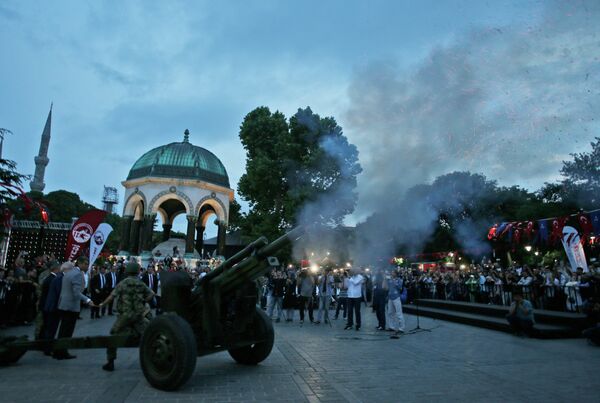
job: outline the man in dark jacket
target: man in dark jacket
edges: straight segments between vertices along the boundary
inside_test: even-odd
[[[44,317],[44,308],[51,282],[56,276],[60,269],[60,265],[58,261],[53,261],[48,263],[48,273],[45,278],[41,284],[40,290],[40,294],[38,302],[38,311],[42,318],[42,322],[38,333],[36,339],[44,339],[45,325],[46,321]]]
[[[58,309],[58,304],[60,297],[64,272],[70,270],[71,266],[63,264],[60,268],[60,271],[55,272],[48,277],[45,281],[45,283],[49,281],[48,286],[47,294],[41,307],[44,321],[42,338],[46,340],[53,340],[56,336],[56,335],[60,321],[60,315]],[[51,349],[48,348],[43,352],[47,355],[51,355]]]
[[[105,270],[104,266],[101,266],[98,273],[94,276],[92,278],[90,283],[91,297],[95,305],[100,304],[105,298],[108,294],[106,293],[107,281]],[[93,306],[90,310],[91,314],[91,319],[100,318],[101,314],[99,306]],[[106,308],[103,308],[102,316],[103,316]]]
[[[106,297],[115,289],[117,285],[120,280],[117,266],[113,265],[108,267],[108,271],[106,276],[107,280],[107,284]],[[113,300],[108,305],[108,315],[113,316]]]

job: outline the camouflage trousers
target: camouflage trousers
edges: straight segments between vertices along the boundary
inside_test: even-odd
[[[44,322],[43,319],[43,314],[41,310],[39,310],[36,315],[35,319],[34,320],[35,328],[34,337],[35,335],[35,340],[38,340],[42,338]]]
[[[140,338],[149,322],[148,317],[140,314],[132,315],[134,314],[123,314],[118,316],[110,331],[110,335],[125,335],[133,337]],[[117,347],[107,347],[107,360],[115,360],[117,357]]]

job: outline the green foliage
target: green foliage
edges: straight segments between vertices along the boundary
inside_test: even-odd
[[[121,240],[121,233],[122,219],[119,215],[115,214],[108,214],[103,222],[105,222],[112,226],[113,230],[108,238],[104,247],[102,251],[109,251],[112,253],[118,253],[119,249],[119,245]]]
[[[86,212],[96,208],[88,203],[83,202],[77,194],[64,190],[59,190],[48,193],[44,198],[44,203],[47,205],[51,222],[52,221],[59,222],[71,222],[73,217],[79,217]]]
[[[349,143],[334,119],[330,117],[322,118],[308,108],[299,110],[289,121],[279,112],[272,113],[267,107],[259,107],[246,116],[240,128],[240,139],[246,151],[246,173],[239,179],[238,192],[250,204],[250,210],[237,224],[233,219],[233,225],[239,226],[245,234],[253,238],[264,234],[271,240],[298,223],[302,211],[308,205],[320,203],[324,197],[336,195],[335,199],[322,204],[323,208],[315,208],[308,214],[313,221],[332,226],[339,225],[345,216],[354,211],[357,197],[354,191],[356,184],[356,175],[361,172],[356,147]]]
[[[229,205],[229,216],[228,227],[227,231],[230,232],[236,231],[240,229],[242,224],[243,216],[242,218],[241,208],[240,204],[235,200],[232,200]]]
[[[563,161],[563,166],[560,172],[565,178],[562,182],[563,190],[563,194],[569,199],[578,201],[581,208],[592,208],[596,207],[600,201],[600,137],[596,137],[594,142],[590,143],[591,147],[591,151],[582,153],[571,154],[573,161]]]
[[[21,174],[16,170],[16,164],[14,161],[0,158],[0,182],[14,186],[22,187],[23,181],[27,180],[31,177],[29,176]],[[0,188],[0,204],[6,203],[13,199],[13,195],[9,194],[9,192],[3,188]],[[0,139],[4,139],[5,135],[13,133],[9,130],[0,127]]]

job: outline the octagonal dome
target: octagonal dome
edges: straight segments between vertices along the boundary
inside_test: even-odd
[[[186,130],[183,142],[175,142],[155,148],[147,152],[138,159],[130,170],[127,180],[148,177],[200,180],[229,188],[229,179],[224,166],[220,160],[212,153],[204,148],[194,145],[189,142],[189,131]]]

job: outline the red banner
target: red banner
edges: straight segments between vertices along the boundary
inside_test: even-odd
[[[71,229],[68,240],[65,256],[67,261],[72,261],[79,255],[81,250],[89,241],[99,225],[104,219],[107,213],[106,211],[100,210],[91,210],[78,219]]]

